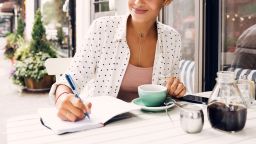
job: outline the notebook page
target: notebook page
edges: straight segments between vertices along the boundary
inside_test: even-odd
[[[95,118],[95,119],[101,123],[105,123],[106,122],[115,116],[119,115],[120,114],[134,110],[136,110],[140,109],[140,107],[131,103],[128,103],[114,97],[110,96],[98,96],[96,97],[88,98],[87,101],[90,101],[92,104],[91,115],[92,113]]]
[[[73,132],[83,130],[96,128],[104,126],[104,123],[116,116],[123,113],[138,109],[140,109],[140,107],[131,103],[128,103],[114,97],[108,96],[99,96],[97,97],[92,97],[87,99],[86,101],[90,101],[92,103],[92,107],[90,115],[90,120],[86,117],[82,120],[75,122],[64,121],[60,119],[57,115],[57,109],[53,107],[54,108],[41,108],[38,110],[39,114],[43,121],[44,125],[52,129],[55,133],[59,134],[67,132]]]
[[[55,108],[41,108],[38,110],[40,117],[41,117],[44,124],[46,126],[53,130],[56,134],[61,134],[67,132],[72,132],[89,129],[100,127],[104,126],[103,125],[97,121],[93,115],[89,118],[91,118],[90,120],[86,118],[85,118],[82,120],[75,122],[64,121],[60,119],[57,115],[57,109]]]

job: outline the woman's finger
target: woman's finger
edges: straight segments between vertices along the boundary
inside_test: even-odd
[[[77,120],[76,116],[71,113],[68,109],[62,108],[63,109],[59,109],[58,114],[59,117],[63,120],[68,121],[72,121],[73,122]]]
[[[166,79],[166,87],[169,88],[172,84],[174,80],[174,77],[169,77],[167,78]]]
[[[92,107],[92,103],[89,102],[85,102],[86,111],[84,112],[89,112],[90,113]]]
[[[170,95],[174,95],[174,93],[177,88],[179,83],[180,83],[179,80],[180,79],[175,78],[171,86],[170,85],[170,89],[169,93]]]
[[[73,114],[76,118],[76,120],[79,120],[84,118],[84,114],[83,109],[77,108],[79,107],[74,106],[72,102],[69,102],[67,105],[66,109]]]
[[[180,82],[181,81],[177,78],[175,78],[172,84],[172,85],[176,85],[176,88]]]
[[[186,87],[184,87],[184,89],[180,92],[182,93],[179,93],[177,97],[181,97],[185,95],[186,93]]]
[[[56,104],[56,105],[58,109],[58,116],[63,120],[71,121],[75,121],[80,120],[84,118],[84,113],[83,111],[87,109],[85,107],[82,103],[80,99],[76,98],[75,98],[73,94],[69,94],[66,96],[60,97],[61,99],[60,98]]]
[[[171,87],[171,86],[175,78],[176,77],[169,77],[167,78],[166,87],[168,92],[170,95],[170,93],[171,89],[170,91]]]
[[[67,121],[70,121],[75,122],[77,119],[77,117],[71,112],[67,110],[64,112],[65,117],[69,120]]]
[[[83,103],[81,99],[77,98],[73,98],[72,101],[71,101],[74,106],[84,112],[84,113],[87,112],[87,108],[84,103]]]
[[[89,102],[83,102],[81,99],[74,97],[71,102],[72,102],[73,105],[81,110],[85,113],[85,112],[89,112],[91,110],[92,104]]]
[[[71,95],[68,95],[59,100],[57,104],[56,104],[58,108],[58,116],[63,120],[71,121],[75,121],[83,119],[85,115],[83,114],[86,112],[90,112],[92,105],[91,103],[84,103],[80,100],[82,99],[76,98],[73,94],[69,94]]]
[[[184,85],[181,83],[179,83],[175,91],[174,92],[174,96],[176,96],[180,94],[183,90],[184,89]]]
[[[57,100],[56,104],[57,108],[59,108],[63,106],[63,104],[68,102],[70,98],[71,100],[71,98],[75,96],[72,94],[65,94],[63,95]]]
[[[59,109],[57,114],[59,118],[60,117],[62,120],[67,121],[68,119],[65,115],[65,111],[67,111],[63,109]]]

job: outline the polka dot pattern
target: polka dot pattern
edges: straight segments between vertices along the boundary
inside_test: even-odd
[[[128,15],[126,16],[120,16],[102,17],[97,19],[91,24],[83,45],[77,51],[66,73],[71,74],[77,86],[79,91],[86,89],[87,96],[97,96],[104,95],[117,96],[124,75],[129,61],[130,53],[126,39],[126,27]],[[153,69],[152,79],[152,83],[156,84],[165,85],[166,76],[178,76],[178,65],[181,58],[180,50],[181,48],[181,39],[179,33],[172,28],[159,22],[157,22],[158,39]],[[62,83],[66,80],[62,77],[57,83]]]

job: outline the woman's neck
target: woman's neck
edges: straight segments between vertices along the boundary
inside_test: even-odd
[[[136,22],[132,20],[132,17],[130,17],[129,20],[129,24],[131,29],[140,36],[147,37],[156,32],[156,23],[155,21],[145,22]]]

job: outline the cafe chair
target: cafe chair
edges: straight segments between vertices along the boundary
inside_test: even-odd
[[[48,75],[55,75],[57,80],[67,69],[72,59],[73,58],[50,58],[45,61],[45,65]]]
[[[195,77],[194,79],[195,71],[195,62],[190,60],[181,60],[179,66],[179,75],[181,82],[183,82],[186,87],[187,90],[186,94],[190,94],[195,93],[194,89],[194,85]]]

